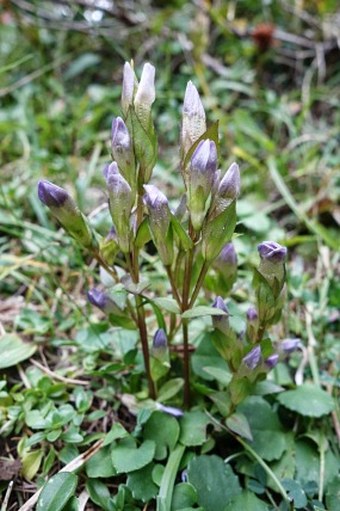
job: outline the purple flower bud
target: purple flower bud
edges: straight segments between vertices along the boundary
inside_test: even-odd
[[[118,117],[113,119],[112,126],[112,152],[113,158],[117,163],[120,170],[123,176],[128,182],[131,187],[134,188],[136,184],[136,176],[135,159],[133,150],[131,144],[129,132],[125,123],[120,117]]]
[[[225,244],[216,260],[214,261],[213,265],[216,270],[220,273],[226,287],[226,292],[228,292],[232,287],[236,279],[237,269],[237,257],[234,246],[231,242],[226,244]]]
[[[120,173],[116,162],[114,162],[107,168],[106,178],[109,195],[109,206],[111,215],[117,234],[118,240],[121,250],[125,253],[129,251],[130,219],[131,210],[134,203],[134,195],[129,184]]]
[[[227,314],[229,314],[229,312],[222,297],[219,296],[218,295],[212,305],[212,307],[216,308],[221,310]],[[221,315],[221,317],[226,317],[223,315]],[[220,316],[216,316],[214,317],[218,317]]]
[[[95,306],[104,311],[108,304],[109,300],[108,296],[97,288],[93,288],[87,292],[87,296],[90,303]]]
[[[111,298],[108,294],[101,290],[97,288],[92,288],[87,292],[87,296],[90,303],[98,308],[107,314],[112,314],[121,315],[122,311],[118,306]]]
[[[287,248],[282,246],[274,241],[264,241],[257,246],[261,259],[275,263],[281,263],[285,260],[287,253]]]
[[[143,68],[141,79],[139,84],[137,90],[134,102],[134,106],[136,114],[140,122],[145,130],[149,131],[150,127],[151,115],[151,107],[155,99],[155,86],[154,82],[155,78],[155,68],[150,63],[146,63]]]
[[[170,212],[168,204],[168,200],[164,194],[154,185],[144,185],[145,193],[143,198],[148,210],[150,217],[150,223],[152,229],[158,229],[160,236],[165,236],[168,230],[170,223]]]
[[[261,357],[261,346],[257,345],[244,357],[243,357],[242,361],[248,368],[252,370],[256,368],[258,365],[260,361]]]
[[[180,417],[184,415],[184,413],[181,409],[170,406],[166,406],[162,404],[157,402],[156,404],[157,410],[162,411],[171,415],[175,417]]]
[[[301,342],[299,338],[288,338],[283,340],[280,344],[280,348],[284,353],[289,354],[291,353],[300,347],[301,347]]]
[[[168,370],[170,366],[169,363],[169,353],[166,332],[162,329],[158,329],[154,335],[151,351],[152,356],[151,371],[153,378],[157,380],[160,376],[165,374]],[[162,369],[159,365],[160,361],[163,367]]]
[[[81,244],[87,248],[96,246],[96,242],[93,236],[90,228],[85,218],[74,201],[67,192],[66,190],[46,180],[41,180],[38,184],[38,197],[45,205],[49,207],[52,213],[68,233]]]
[[[146,108],[150,109],[154,101],[156,96],[155,91],[155,67],[149,63],[145,63],[143,67],[141,78],[137,90],[134,103],[137,108],[139,104]]]
[[[113,151],[119,152],[123,150],[128,150],[130,147],[130,136],[126,125],[121,117],[116,117],[118,118],[113,118],[112,125],[111,136],[112,134],[112,147]]]
[[[219,309],[225,313],[226,314],[216,315],[212,315],[212,321],[213,327],[226,335],[227,335],[230,329],[229,324],[229,312],[227,307],[225,304],[224,300],[219,296],[218,295],[212,305],[213,308]]]
[[[126,114],[129,108],[133,102],[134,91],[137,80],[136,79],[135,74],[130,64],[127,61],[124,66],[123,75],[123,81],[121,101],[122,107],[124,114]]]
[[[198,175],[196,177],[203,176],[207,176],[210,187],[214,181],[214,177],[217,169],[217,151],[215,142],[211,140],[207,139],[205,140],[201,140],[197,146],[192,156],[191,161],[191,172]]]
[[[153,339],[153,348],[156,349],[162,349],[167,347],[167,337],[165,332],[164,329],[161,328],[156,331],[156,332]]]
[[[217,151],[215,143],[208,139],[200,142],[192,155],[191,162],[190,171],[188,175],[188,205],[191,215],[191,220],[194,228],[197,232],[201,228],[206,214],[206,203],[211,191],[215,179],[217,168]]]
[[[181,142],[183,154],[185,155],[196,141],[201,137],[206,130],[206,120],[204,108],[197,90],[191,81],[189,81],[186,88],[183,106],[183,116],[182,125]]]
[[[266,366],[270,369],[273,369],[277,364],[279,360],[279,355],[275,353],[276,354],[274,354],[270,356],[266,359],[265,358],[265,362]]]
[[[66,190],[52,183],[47,180],[40,180],[38,184],[38,196],[41,202],[43,202],[46,206],[51,207],[55,207],[57,208],[63,206],[67,200],[70,200],[70,197]]]
[[[252,306],[248,308],[247,313],[246,312],[248,322],[252,323],[257,322],[258,318],[258,314],[257,310],[253,307]]]
[[[229,199],[231,201],[237,199],[240,193],[240,175],[239,166],[234,162],[229,168],[226,173],[221,180],[218,187],[217,194],[219,199],[223,199],[225,200]]]

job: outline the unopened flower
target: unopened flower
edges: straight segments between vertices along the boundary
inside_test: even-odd
[[[194,84],[190,80],[187,85],[184,99],[183,108],[182,128],[181,137],[182,152],[185,155],[196,141],[203,135],[206,130],[206,118],[204,108],[197,90]]]
[[[134,152],[132,146],[128,129],[122,118],[118,117],[113,119],[112,126],[112,152],[113,158],[117,163],[121,173],[128,182],[132,188],[135,186],[136,177]]]
[[[96,243],[90,228],[85,218],[74,201],[70,196],[66,190],[46,180],[41,180],[38,184],[38,197],[45,205],[49,207],[52,213],[68,233],[80,243],[87,248],[93,247]]]
[[[212,323],[214,328],[220,331],[226,335],[227,335],[230,329],[229,322],[229,312],[227,307],[225,304],[224,300],[219,296],[218,295],[212,305],[213,308],[219,309],[225,314],[217,315],[212,315]]]
[[[191,216],[192,225],[197,232],[200,229],[206,216],[207,204],[207,199],[209,198],[216,175],[217,167],[217,151],[215,143],[208,139],[200,142],[192,155],[188,178],[188,206]]]
[[[251,306],[252,307],[249,307],[246,314],[248,322],[253,323],[257,322],[258,318],[258,313],[256,309],[255,308]]]
[[[258,345],[251,349],[251,351],[244,357],[243,357],[242,361],[248,368],[252,370],[256,368],[259,364],[261,357],[261,347]]]
[[[239,167],[236,163],[232,163],[232,164],[227,171],[220,181],[217,187],[212,208],[212,213],[214,217],[215,217],[225,210],[231,203],[239,197],[240,191],[240,174]]]
[[[265,364],[269,369],[273,369],[277,364],[279,360],[279,355],[275,353],[275,354],[270,355],[269,357],[264,360]]]
[[[264,241],[258,245],[258,251],[261,259],[259,267],[259,271],[267,281],[270,286],[277,295],[279,294],[283,287],[285,278],[285,271],[284,264],[288,249],[273,241]]]
[[[98,308],[107,314],[116,314],[120,315],[121,311],[115,302],[111,299],[109,295],[103,291],[97,288],[92,288],[87,292],[87,296],[90,303]]]
[[[286,354],[289,354],[301,347],[301,340],[298,338],[287,338],[280,342],[279,345],[280,349]]]
[[[133,103],[134,92],[137,82],[135,74],[130,64],[127,61],[124,66],[123,75],[123,79],[122,94],[121,99],[122,109],[125,115],[127,114],[129,108]]]
[[[285,260],[287,253],[287,248],[282,246],[274,241],[264,241],[258,245],[258,249],[261,259],[264,260],[269,261],[273,263],[281,263]]]
[[[247,318],[247,328],[246,333],[247,337],[251,342],[255,342],[257,337],[257,333],[259,325],[258,316],[258,312],[253,306],[249,307],[246,314]]]
[[[235,249],[233,243],[229,242],[230,243],[225,244],[216,260],[214,261],[213,266],[218,272],[225,288],[226,293],[231,290],[236,279],[237,273],[237,257]]]
[[[146,63],[143,68],[142,75],[137,90],[134,101],[134,105],[136,114],[145,130],[148,130],[150,123],[151,111],[151,107],[154,101],[156,96],[155,89],[155,67],[150,64],[151,63]]]
[[[113,162],[107,170],[106,178],[109,195],[109,207],[112,218],[117,234],[119,245],[123,252],[129,252],[130,221],[130,216],[132,207],[134,203],[134,195],[129,184],[120,173],[116,162]]]
[[[157,410],[162,411],[175,417],[181,417],[185,414],[184,413],[181,409],[170,406],[167,406],[157,402],[156,403]]]
[[[156,332],[153,339],[153,349],[159,350],[157,349],[163,349],[167,347],[167,337],[165,332],[164,329],[161,328],[156,331]]]
[[[145,194],[143,198],[148,210],[149,216],[149,223],[154,242],[159,252],[160,257],[165,265],[168,265],[172,263],[173,253],[172,239],[170,226],[171,220],[171,214],[169,208],[168,201],[165,195],[154,185],[144,185]]]

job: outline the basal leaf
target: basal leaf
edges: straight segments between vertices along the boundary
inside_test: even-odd
[[[27,343],[21,340],[19,336],[13,333],[14,334],[6,334],[0,337],[0,348],[1,352],[0,365],[0,369],[8,368],[15,365],[32,356],[35,352],[37,348],[36,344]]]
[[[226,465],[221,458],[215,455],[202,455],[190,461],[187,472],[188,476],[188,482],[193,485],[197,492],[197,503],[203,507],[205,511],[224,511],[227,504],[234,497],[240,494],[241,490],[237,476],[234,474],[230,465]]]
[[[334,401],[330,394],[313,384],[306,383],[293,390],[290,390],[279,394],[277,398],[279,402],[287,408],[300,414],[301,415],[312,417],[320,417],[329,414],[335,407]]]
[[[113,465],[117,471],[117,473],[127,473],[138,470],[151,462],[155,454],[156,445],[153,440],[146,440],[138,449],[135,445],[133,439],[128,438],[120,441],[120,443],[112,448],[111,454]]]
[[[61,511],[71,497],[73,496],[77,486],[78,478],[75,474],[68,472],[59,472],[47,481],[44,486],[37,503],[36,511]]]

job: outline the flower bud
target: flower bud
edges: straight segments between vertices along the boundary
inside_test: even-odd
[[[301,347],[301,342],[299,338],[287,338],[280,342],[279,346],[280,350],[284,352],[285,354],[289,354]]]
[[[202,226],[206,213],[206,203],[209,196],[216,176],[217,166],[217,151],[215,143],[208,139],[200,142],[194,152],[191,159],[190,172],[188,178],[188,208],[190,212],[192,224],[195,230],[199,231]]]
[[[122,95],[121,98],[122,109],[124,114],[126,115],[130,106],[132,106],[133,102],[134,92],[137,82],[135,74],[130,64],[127,61],[124,65],[123,76]]]
[[[258,250],[261,259],[259,267],[259,271],[267,281],[271,287],[278,285],[278,292],[282,289],[284,282],[285,274],[284,263],[287,253],[286,247],[284,247],[273,241],[264,241],[258,245]]]
[[[249,369],[254,370],[259,364],[261,357],[261,347],[258,345],[251,349],[251,351],[244,357],[243,357],[242,361]]]
[[[181,139],[182,153],[185,156],[195,142],[203,135],[206,130],[206,118],[204,108],[197,90],[193,83],[190,80],[187,85],[184,99],[183,110]]]
[[[173,258],[173,253],[172,232],[170,227],[171,219],[171,215],[168,204],[168,201],[165,195],[154,185],[144,185],[145,192],[144,201],[147,207],[149,215],[149,223],[154,243],[157,248],[161,259],[166,266],[172,264]]]
[[[234,162],[229,168],[223,177],[218,184],[212,207],[213,215],[215,217],[224,211],[233,201],[237,199],[240,193],[240,175],[239,166]]]
[[[258,313],[257,311],[253,306],[249,307],[246,314],[247,318],[247,329],[246,331],[247,337],[251,342],[255,342],[257,336],[258,326],[259,328]]]
[[[109,206],[112,219],[117,233],[118,241],[121,250],[125,253],[129,251],[130,229],[130,216],[134,201],[134,195],[129,184],[119,172],[118,167],[116,162],[113,162],[107,170],[106,178],[109,195]]]
[[[143,68],[141,79],[139,84],[137,90],[134,101],[134,105],[136,114],[145,130],[148,130],[150,125],[151,111],[151,107],[154,101],[156,96],[155,91],[155,67],[148,63],[146,63]]]
[[[258,245],[258,249],[261,259],[264,260],[269,261],[273,263],[281,263],[285,260],[287,253],[286,247],[284,247],[273,241],[264,241]]]
[[[169,360],[169,352],[167,342],[167,337],[165,331],[162,329],[158,329],[154,335],[152,347],[151,352],[152,358],[151,356],[150,364],[151,374],[154,381],[157,381],[168,372],[170,367]]]
[[[90,303],[98,308],[107,314],[121,314],[121,311],[115,302],[104,292],[97,288],[92,288],[87,292],[87,296]]]
[[[66,231],[77,241],[87,248],[93,248],[96,244],[95,240],[86,219],[66,190],[46,180],[41,180],[38,184],[38,197],[50,210]]]
[[[136,174],[134,152],[131,143],[129,132],[123,120],[119,117],[113,119],[112,126],[112,152],[113,158],[117,163],[120,170],[123,176],[128,182],[132,189],[136,187]]]
[[[157,410],[162,411],[175,417],[181,417],[185,414],[184,413],[181,409],[170,406],[166,406],[160,403],[156,402],[156,404]]]
[[[214,261],[213,266],[219,273],[226,293],[231,290],[236,279],[237,273],[237,257],[234,246],[231,242],[226,244],[225,244],[216,260]]]
[[[270,356],[264,361],[266,366],[270,369],[273,369],[277,364],[279,360],[279,355],[275,353]]]
[[[229,322],[229,313],[228,309],[223,300],[222,297],[218,296],[215,300],[212,305],[213,308],[219,309],[225,313],[226,314],[216,315],[212,315],[212,322],[214,329],[220,330],[223,334],[227,335],[230,329]]]
[[[163,350],[167,348],[167,337],[165,331],[161,328],[156,331],[156,332],[153,339],[153,350]]]

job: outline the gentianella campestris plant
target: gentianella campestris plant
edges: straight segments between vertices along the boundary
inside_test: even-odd
[[[99,286],[88,291],[88,300],[105,313],[113,325],[123,328],[134,328],[138,329],[150,399],[156,399],[158,385],[171,375],[173,358],[181,359],[184,383],[184,404],[188,407],[190,398],[190,350],[189,320],[200,314],[212,315],[211,340],[222,358],[228,363],[232,376],[228,390],[232,404],[237,405],[250,391],[251,386],[275,366],[283,350],[276,352],[272,343],[264,337],[267,327],[278,321],[283,306],[286,249],[274,241],[265,241],[258,246],[260,261],[254,275],[256,306],[248,309],[246,333],[240,337],[230,327],[228,309],[223,298],[218,295],[211,307],[196,308],[195,304],[202,288],[208,286],[211,293],[227,295],[236,280],[237,258],[232,240],[236,224],[236,202],[240,192],[240,171],[237,163],[232,163],[227,169],[219,168],[219,145],[217,124],[207,127],[205,110],[195,85],[190,81],[186,88],[182,112],[179,170],[183,178],[184,192],[175,211],[171,208],[165,193],[152,183],[152,174],[157,158],[157,139],[151,111],[155,98],[155,68],[149,63],[145,64],[139,82],[131,64],[127,62],[124,67],[121,103],[122,116],[113,119],[111,144],[113,161],[104,168],[109,211],[112,219],[112,227],[104,239],[97,233],[66,190],[46,180],[39,181],[38,197],[47,206],[64,229],[98,261],[114,280],[115,284],[109,289]],[[168,293],[159,297],[148,285],[143,263],[146,244],[152,241],[168,280]],[[156,311],[154,324],[146,322],[145,306],[151,306]],[[114,295],[117,290],[124,293],[125,300],[117,302]],[[208,284],[207,273],[215,277]]]

